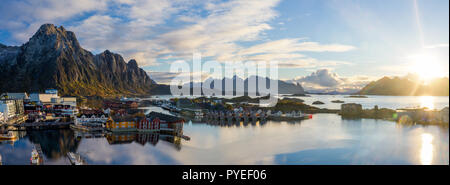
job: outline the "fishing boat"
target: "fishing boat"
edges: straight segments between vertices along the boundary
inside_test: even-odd
[[[39,153],[36,148],[33,148],[32,152],[31,153],[31,164],[34,165],[40,165],[42,162],[42,160],[39,154]]]
[[[82,159],[80,154],[75,153],[71,152],[70,151],[67,155],[67,156],[69,160],[72,165],[87,165],[87,162],[83,159]]]
[[[14,134],[12,134],[14,133],[10,131],[6,134],[0,134],[0,140],[16,140],[18,137]]]

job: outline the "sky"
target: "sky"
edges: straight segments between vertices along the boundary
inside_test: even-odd
[[[359,88],[370,81],[386,76],[401,76],[427,69],[421,75],[437,77],[449,75],[449,0],[443,0],[262,0],[96,0],[3,0],[0,9],[0,43],[7,45],[20,45],[26,42],[43,23],[51,23],[63,27],[75,33],[81,45],[95,54],[100,53],[107,49],[120,54],[127,60],[133,59],[159,83],[166,83],[178,73],[170,73],[170,65],[177,60],[192,62],[193,53],[200,53],[203,61],[214,60],[225,64],[231,61],[279,61],[279,79],[299,82],[311,89],[344,87],[349,88]],[[198,75],[203,74],[197,70]]]

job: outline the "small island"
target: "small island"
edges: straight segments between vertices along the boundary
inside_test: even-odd
[[[351,95],[349,96],[344,97],[346,98],[369,98],[367,96],[363,95]]]
[[[344,103],[344,101],[338,100],[333,100],[330,102],[335,103]]]

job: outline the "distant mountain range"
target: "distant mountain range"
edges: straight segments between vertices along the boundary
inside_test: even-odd
[[[437,78],[433,80],[426,84],[419,80],[412,79],[407,77],[395,77],[391,78],[387,77],[384,77],[379,80],[372,82],[367,85],[356,94],[369,95],[384,95],[407,96],[419,96],[423,95],[438,96],[449,96],[449,78]]]
[[[274,80],[267,77],[251,76],[245,79],[235,76],[232,78],[225,78],[221,79],[222,91],[221,94],[224,95],[227,93],[232,94],[236,94],[238,93],[246,95],[254,93],[252,94],[260,95],[260,92],[256,89],[258,89],[258,82],[265,81],[266,87],[264,88],[270,88],[270,83],[274,84],[278,82],[278,94],[291,94],[304,95],[305,93],[303,88],[300,84],[290,83],[280,80]],[[200,89],[203,84],[210,84],[210,88],[214,88],[213,78],[209,78],[201,82],[193,82],[182,85],[191,89],[191,93],[193,93],[193,89]],[[225,89],[225,83],[233,84],[231,89]],[[256,82],[255,87],[249,89],[249,82]],[[237,88],[235,84],[243,84],[243,88]]]
[[[0,43],[0,92],[42,92],[46,89],[56,88],[62,96],[104,96],[137,95],[170,94],[170,85],[156,84],[143,69],[139,68],[137,63],[133,58],[126,63],[121,55],[113,53],[108,50],[96,55],[82,48],[73,32],[65,30],[62,26],[58,27],[51,24],[44,24],[39,29],[27,42],[20,46],[7,46]],[[353,90],[344,92],[333,90],[326,91],[322,90],[311,90],[307,93],[332,94],[351,94],[376,95],[426,95],[449,96],[449,78],[437,78],[426,84],[420,81],[405,77],[385,77],[367,85],[358,92]],[[249,89],[248,81],[266,81],[267,85],[272,79],[255,76],[244,79],[235,76],[231,78],[221,78],[223,90],[226,82],[237,83],[244,83],[244,88],[236,88],[236,84],[228,91],[238,92],[246,94],[250,92],[260,94],[253,89]],[[278,86],[278,94],[294,94],[301,95],[306,93],[300,84],[277,80]],[[209,83],[215,79],[209,78],[203,82],[189,83],[183,85],[191,89],[200,88],[203,83]],[[225,95],[225,89],[221,93]]]
[[[327,95],[347,95],[354,94],[359,92],[359,89],[343,90],[329,90],[325,89],[327,90],[306,90],[305,92],[306,94],[310,94]]]
[[[0,43],[0,92],[41,92],[49,88],[54,88],[58,89],[61,95],[81,96],[105,96],[128,95],[142,95],[168,93],[169,89],[167,85],[159,85],[152,80],[143,69],[139,68],[137,62],[133,59],[126,63],[121,55],[113,53],[108,50],[96,55],[82,48],[78,42],[74,33],[70,31],[66,31],[63,26],[57,27],[51,24],[44,24],[39,29],[29,40],[29,41],[21,46],[6,46]]]

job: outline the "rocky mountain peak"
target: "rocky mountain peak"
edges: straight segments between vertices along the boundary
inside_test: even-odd
[[[76,37],[74,33],[70,31],[66,31],[63,26],[58,27],[52,24],[43,24],[38,30],[30,39],[26,47],[37,47],[49,49],[66,50],[79,51],[81,48]]]
[[[138,65],[135,59],[131,59],[127,64],[128,67],[133,68],[138,68]]]
[[[67,96],[111,96],[128,94],[137,95],[144,95],[152,93],[155,88],[159,93],[168,92],[168,88],[162,89],[154,81],[150,79],[143,69],[139,68],[135,60],[126,63],[121,55],[107,50],[95,56],[90,52],[81,48],[74,33],[66,30],[63,26],[58,27],[52,24],[43,24],[29,40],[28,42],[19,47],[4,46],[0,44],[0,91],[33,92],[39,92],[49,88],[57,88],[60,94]]]

